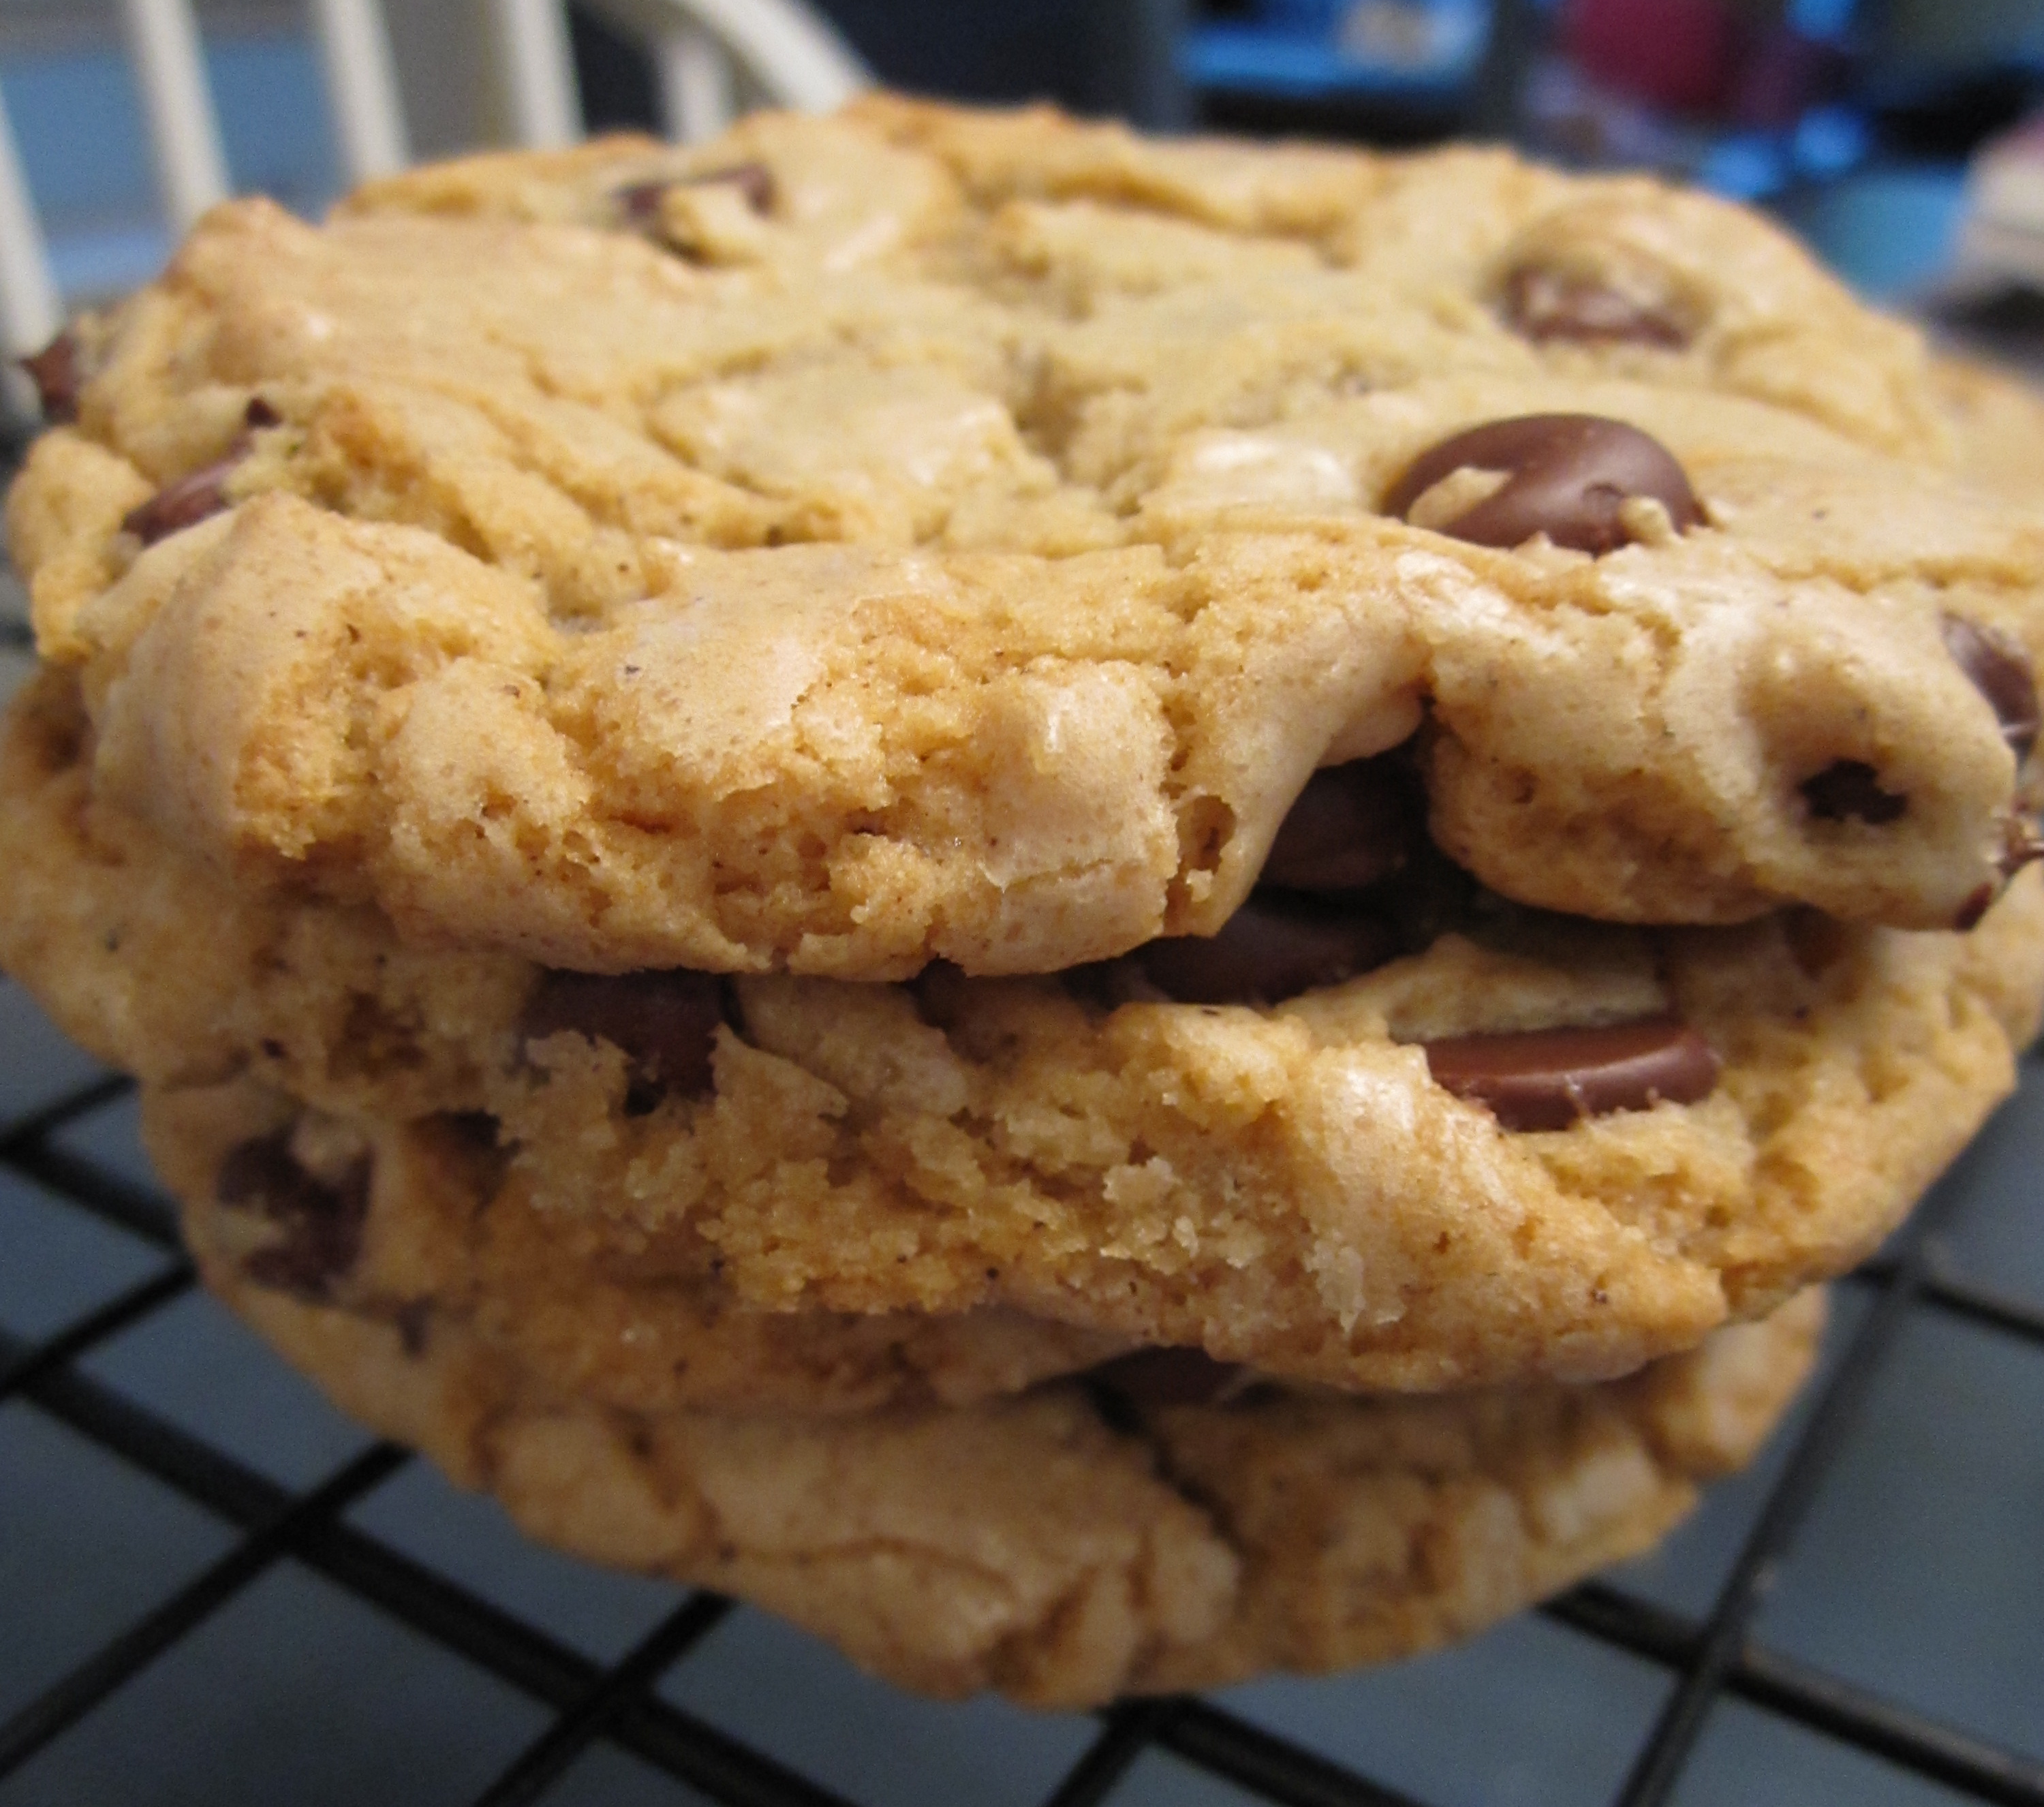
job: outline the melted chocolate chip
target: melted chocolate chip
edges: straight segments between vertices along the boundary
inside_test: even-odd
[[[1954,661],[1993,708],[2006,739],[2020,761],[2031,752],[2039,732],[2039,701],[2031,659],[2022,644],[2003,630],[1948,613],[1941,623],[1945,644]]]
[[[494,1154],[499,1149],[501,1125],[495,1117],[484,1111],[444,1113],[437,1119],[459,1146],[475,1153]]]
[[[302,1166],[290,1151],[291,1129],[288,1127],[239,1144],[224,1158],[216,1178],[216,1194],[223,1205],[252,1209],[284,1232],[280,1240],[256,1251],[246,1263],[246,1272],[258,1283],[316,1301],[331,1298],[336,1283],[352,1271],[359,1253],[368,1205],[371,1163],[366,1155],[352,1163],[337,1182],[324,1183]]]
[[[1195,1004],[1275,1003],[1309,990],[1336,984],[1392,959],[1400,950],[1397,930],[1381,913],[1353,896],[1312,898],[1259,892],[1252,895],[1212,937],[1172,937],[1150,942],[1130,955],[1153,985],[1177,1002]]]
[[[1871,825],[1882,825],[1900,818],[1907,811],[1908,798],[1881,789],[1876,769],[1862,761],[1838,761],[1804,782],[1800,789],[1812,815],[1827,821],[1858,820]]]
[[[1967,896],[1954,917],[1952,927],[1961,932],[1969,932],[1978,925],[2000,895],[2007,882],[2028,865],[2044,860],[2044,832],[2031,817],[2018,813],[2011,814],[2004,822],[2003,845],[1994,862],[2002,882],[1982,883]]]
[[[2028,865],[2044,859],[2044,835],[2037,823],[2027,816],[2012,815],[2005,826],[2004,847],[1996,863],[2004,878],[2011,879]]]
[[[221,511],[229,505],[225,485],[236,467],[251,449],[252,432],[280,425],[282,417],[260,397],[251,399],[244,412],[244,427],[224,456],[169,484],[123,517],[122,527],[148,546]]]
[[[226,508],[225,482],[240,458],[236,453],[208,464],[169,484],[123,517],[122,527],[148,546],[196,524]]]
[[[1473,544],[1511,548],[1544,532],[1554,544],[1601,556],[1625,544],[1630,536],[1619,515],[1625,501],[1640,497],[1660,502],[1677,532],[1702,524],[1702,512],[1681,466],[1660,442],[1626,423],[1589,415],[1546,414],[1496,421],[1454,436],[1422,454],[1400,477],[1384,500],[1383,512],[1402,518],[1427,490],[1461,469],[1508,472],[1503,486],[1439,529]]]
[[[1392,758],[1357,761],[1315,772],[1279,827],[1261,875],[1261,882],[1298,891],[1321,892],[1358,890],[1371,885],[1404,864],[1415,837],[1415,813],[1402,763]]]
[[[411,1301],[398,1307],[393,1317],[405,1354],[415,1361],[425,1355],[431,1341],[432,1308],[426,1301]]]
[[[684,970],[644,971],[613,976],[548,971],[527,1002],[519,1027],[528,1040],[567,1031],[613,1044],[629,1057],[640,1107],[645,1109],[667,1092],[693,1096],[709,1092],[713,1082],[712,1057],[716,1029],[725,1018],[725,985],[720,976]]]
[[[81,379],[76,340],[68,330],[61,333],[40,352],[19,360],[20,366],[35,383],[44,419],[52,425],[75,421]]]
[[[1584,1117],[1650,1107],[1656,1100],[1687,1104],[1706,1098],[1714,1088],[1720,1063],[1703,1036],[1672,1017],[1657,1017],[1603,1026],[1468,1036],[1428,1044],[1424,1049],[1434,1081],[1458,1096],[1485,1105],[1508,1130],[1559,1130]]]
[[[772,171],[763,163],[749,162],[694,175],[652,180],[629,186],[617,191],[617,198],[628,220],[636,225],[650,225],[657,221],[664,195],[673,188],[724,185],[736,186],[754,213],[764,217],[771,211],[777,191]]]
[[[1997,886],[1990,882],[1978,886],[1962,903],[1954,920],[1953,927],[1960,932],[1969,932],[1979,925],[1999,895]]]
[[[1691,334],[1678,320],[1596,279],[1532,264],[1515,268],[1505,279],[1503,309],[1508,324],[1523,336],[1538,344],[1555,340],[1597,343],[1623,342],[1681,350],[1689,343]]]
[[[1088,1370],[1088,1380],[1140,1412],[1174,1406],[1224,1404],[1254,1384],[1252,1371],[1238,1364],[1219,1362],[1195,1347],[1161,1347],[1136,1351]]]

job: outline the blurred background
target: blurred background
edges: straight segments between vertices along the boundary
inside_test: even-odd
[[[2044,96],[2044,0],[1006,0],[997,6],[936,0],[819,0],[818,6],[882,81],[922,93],[996,102],[1040,97],[1158,129],[1213,128],[1408,145],[1462,133],[1511,138],[1569,164],[1649,166],[1777,210],[1864,292],[1900,305],[1961,305],[1987,329],[2023,338],[2026,308],[2001,293],[2044,272],[2044,207],[2026,194],[2044,163],[1997,146]],[[143,111],[113,0],[6,0],[0,6],[0,86],[67,300],[117,292],[148,277],[165,253]],[[315,213],[341,185],[317,50],[301,0],[207,0],[198,8],[232,181]],[[481,86],[458,78],[478,52],[479,9],[459,0],[396,0],[387,10],[414,155],[448,151],[491,136]],[[655,125],[662,114],[653,54],[617,23],[617,7],[572,9],[572,44],[584,115],[590,126]]]

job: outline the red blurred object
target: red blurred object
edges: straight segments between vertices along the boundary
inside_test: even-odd
[[[1723,0],[1569,0],[1563,15],[1562,40],[1568,54],[1592,79],[1668,110],[1695,113],[1719,111],[1728,98],[1737,71],[1741,36],[1736,19]]]

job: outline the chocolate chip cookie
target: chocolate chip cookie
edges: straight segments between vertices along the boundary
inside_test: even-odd
[[[573,1370],[578,1392],[679,1403],[969,1397],[1137,1346],[1185,1346],[1297,1382],[1416,1390],[1621,1374],[1854,1262],[1877,1242],[2007,1091],[2044,994],[2044,884],[2026,873],[1969,934],[1885,930],[1796,912],[1734,929],[1628,930],[1525,911],[1411,850],[1361,889],[1262,889],[1226,930],[1041,979],[986,980],[936,967],[909,985],[671,972],[605,978],[537,968],[509,955],[409,947],[375,909],[240,887],[91,790],[84,713],[60,673],[28,692],[0,763],[1,955],[86,1042],[166,1094],[237,1081],[268,1101],[199,1167],[174,1175],[184,1196],[239,1217],[252,1280],[390,1319],[447,1302],[498,1326],[528,1366]],[[1400,794],[1347,773],[1316,781],[1313,810],[1277,840],[1280,871],[1297,886],[1366,875],[1360,822],[1397,819]],[[325,1167],[302,1179],[275,1136],[309,1113]],[[980,1325],[998,1343],[983,1382],[964,1375]],[[665,1319],[637,1361],[619,1327]],[[738,1312],[801,1320],[783,1344]]]
[[[209,215],[159,283],[36,362],[55,416],[10,505],[44,656],[79,671],[102,791],[251,886],[375,903],[406,936],[597,973],[673,967],[893,981],[939,959],[976,976],[1052,973],[1228,922],[1314,771],[1397,752],[1431,841],[1501,898],[1608,921],[1723,925],[1800,903],[1840,918],[1927,928],[1968,921],[2013,864],[2044,611],[2044,525],[1954,479],[1947,418],[1912,334],[1859,308],[1770,228],[1739,210],[1641,183],[1564,177],[1486,153],[1423,156],[1144,142],[1116,129],[874,100],[828,121],[765,116],[696,151],[618,140],[556,155],[486,157],[373,185],[319,229],[254,201]]]
[[[459,1482],[492,1491],[532,1535],[586,1556],[740,1594],[831,1640],[861,1664],[907,1686],[947,1696],[995,1687],[1035,1705],[1082,1707],[1123,1694],[1220,1685],[1278,1667],[1309,1672],[1400,1656],[1472,1632],[1593,1569],[1646,1548],[1694,1505],[1698,1484],[1748,1460],[1808,1372],[1823,1311],[1815,1292],[1623,1381],[1397,1401],[1255,1383],[1188,1401],[1117,1365],[982,1404],[799,1417],[624,1405],[566,1390],[453,1314],[395,1321],[350,1312],[260,1284],[218,1247],[205,1213],[191,1221],[209,1281],[355,1417],[424,1451]],[[157,1122],[159,1153],[178,1132]]]
[[[209,214],[158,283],[30,360],[48,418],[7,510],[43,656],[0,744],[0,959],[81,1041],[141,1079],[147,1134],[209,1282],[343,1401],[569,1547],[758,1598],[912,1686],[1067,1704],[1396,1655],[1473,1628],[1650,1540],[1764,1434],[1808,1362],[1821,1281],[1873,1248],[2006,1093],[2044,1002],[2044,849],[2034,819],[2044,518],[1980,481],[1981,432],[1909,330],[1868,313],[1750,215],[1646,183],[1569,178],[1496,155],[1147,143],[1116,128],[874,99],[829,120],[761,115],[708,148],[624,140],[438,166],[367,188],[317,229],[253,201]]]

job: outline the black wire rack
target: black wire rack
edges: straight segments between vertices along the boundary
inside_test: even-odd
[[[6,1079],[17,1103],[0,1128],[0,1183],[25,1184],[45,1209],[93,1218],[145,1259],[139,1273],[33,1337],[0,1328],[0,1413],[36,1413],[190,1502],[229,1533],[221,1551],[144,1608],[125,1615],[22,1700],[0,1699],[0,1802],[22,1797],[52,1747],[87,1740],[123,1694],[283,1566],[309,1571],[524,1698],[537,1712],[494,1758],[498,1773],[467,1797],[497,1806],[545,1798],[592,1751],[608,1747],[685,1786],[678,1796],[763,1807],[924,1797],[869,1774],[852,1787],[674,1699],[674,1678],[713,1671],[724,1630],[748,1612],[705,1592],[676,1595],[630,1646],[602,1659],[360,1523],[360,1508],[417,1465],[388,1443],[355,1448],[302,1486],[288,1485],[103,1373],[99,1356],[171,1310],[194,1306],[193,1270],[179,1248],[173,1210],[136,1163],[93,1152],[91,1126],[133,1111],[127,1082],[48,1052],[55,1040],[11,986],[0,999],[33,1026]],[[2014,1686],[2036,1705],[2030,1734],[1999,1742],[1760,1640],[1754,1628],[1777,1579],[1808,1545],[1812,1513],[1909,1324],[1929,1317],[1961,1324],[2031,1362],[2044,1362],[2044,1307],[1962,1275],[1942,1232],[1971,1181],[1962,1167],[1890,1248],[1842,1286],[1838,1333],[1809,1401],[1754,1483],[1714,1593],[1699,1611],[1677,1610],[1627,1582],[1594,1580],[1543,1608],[1543,1621],[1657,1674],[1658,1694],[1635,1732],[1616,1790],[1585,1782],[1564,1797],[1639,1807],[1695,1795],[1693,1757],[1709,1724],[1737,1703],[1873,1760],[1869,1774],[1908,1788],[1927,1782],[1978,1801],[2044,1807],[2044,1671]],[[1059,1807],[1134,1797],[1131,1778],[1162,1752],[1174,1762],[1145,1799],[1262,1799],[1308,1807],[1413,1807],[1419,1797],[1362,1763],[1262,1720],[1231,1697],[1131,1702],[1072,1724],[1060,1762],[1023,1796]],[[1483,1770],[1483,1740],[1465,1726],[1443,1731],[1470,1745],[1473,1768],[1444,1799],[1523,1800]],[[2044,1067],[2031,1061],[2018,1118],[2044,1124]],[[247,1798],[245,1782],[185,1778],[192,1799]],[[134,1800],[186,1798],[161,1770],[135,1782]],[[27,1481],[0,1443],[0,1503]],[[2028,1557],[2044,1567],[2044,1520]]]

